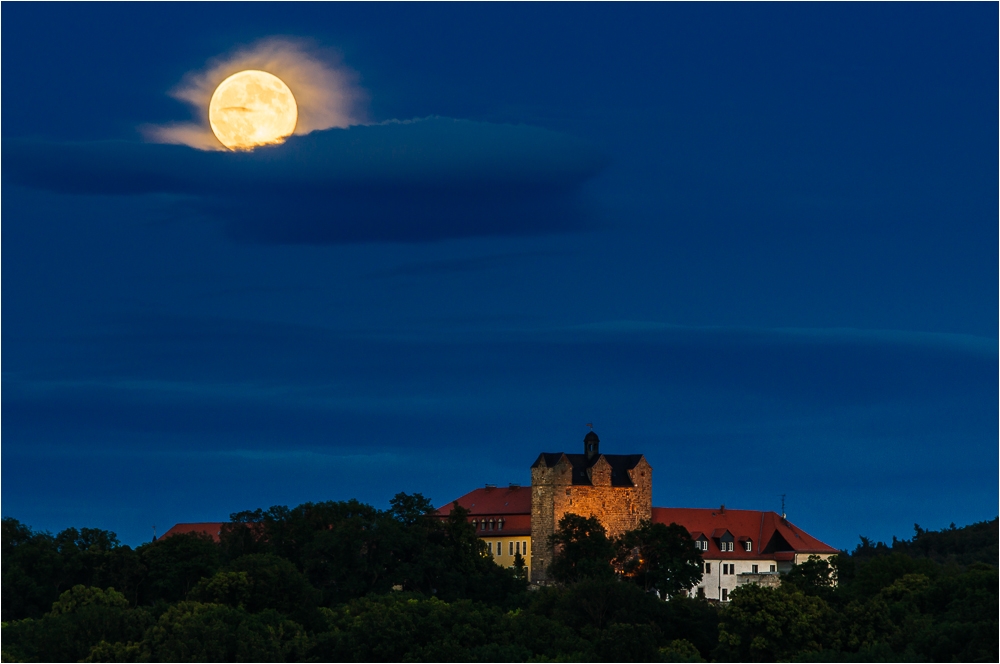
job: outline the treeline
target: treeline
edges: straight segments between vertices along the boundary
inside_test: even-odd
[[[177,535],[133,548],[120,544],[112,532],[70,528],[54,536],[4,518],[2,530],[2,657],[4,661],[937,661],[998,661],[997,520],[932,533],[917,527],[914,538],[885,544],[863,540],[853,553],[797,566],[777,589],[741,586],[727,604],[685,597],[683,591],[700,581],[700,556],[682,527],[648,524],[612,542],[596,520],[568,516],[556,536],[561,552],[550,569],[559,584],[530,590],[521,560],[513,570],[495,565],[460,508],[448,520],[429,517],[434,508],[421,495],[398,494],[385,511],[355,501],[315,503],[233,514],[218,543],[203,535]]]

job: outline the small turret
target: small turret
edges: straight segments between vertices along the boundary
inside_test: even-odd
[[[596,433],[591,431],[586,434],[584,441],[585,453],[589,461],[600,454],[599,449],[599,439]]]

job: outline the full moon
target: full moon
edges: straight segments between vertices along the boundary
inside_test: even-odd
[[[270,73],[258,70],[245,70],[228,77],[219,84],[212,96],[209,108],[209,118],[212,130],[221,143],[231,150],[249,150],[256,146],[280,143],[295,130],[297,119],[297,104],[291,91],[283,81]]]

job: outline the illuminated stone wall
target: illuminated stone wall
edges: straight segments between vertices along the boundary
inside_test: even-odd
[[[629,474],[634,487],[611,486],[611,467],[602,456],[589,470],[591,485],[572,485],[572,468],[565,456],[553,467],[549,468],[543,462],[532,468],[532,510],[531,529],[532,549],[531,556],[532,580],[538,582],[546,581],[546,569],[551,562],[554,552],[548,543],[563,515],[571,513],[586,517],[596,516],[612,538],[638,526],[643,519],[652,519],[652,469],[643,457]]]

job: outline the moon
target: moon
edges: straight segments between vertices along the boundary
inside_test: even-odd
[[[282,143],[286,137],[293,133],[297,120],[297,104],[291,91],[281,79],[267,72],[258,70],[244,70],[228,77],[219,84],[212,96],[209,107],[209,119],[212,130],[222,144],[232,150],[250,150],[257,146]]]

